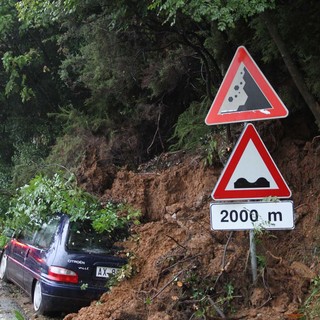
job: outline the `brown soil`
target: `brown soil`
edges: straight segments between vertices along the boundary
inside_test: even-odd
[[[267,231],[258,237],[257,252],[260,264],[257,284],[253,286],[249,254],[249,232],[210,231],[209,210],[212,190],[223,168],[217,165],[205,167],[200,155],[179,152],[163,154],[135,172],[124,169],[118,170],[103,167],[98,143],[92,143],[82,170],[82,180],[88,190],[100,190],[103,200],[111,199],[128,202],[142,211],[144,224],[132,227],[132,237],[125,242],[125,249],[132,254],[133,276],[118,285],[96,302],[74,314],[67,315],[64,320],[93,320],[108,319],[129,320],[250,319],[298,319],[302,314],[299,310],[310,289],[310,280],[319,273],[319,258],[320,236],[318,230],[320,223],[319,215],[320,137],[312,136],[307,126],[298,121],[289,123],[275,121],[268,124],[256,124],[257,128],[280,171],[291,189],[296,216],[295,229],[291,231]],[[101,191],[101,184],[109,185],[110,174],[113,182],[109,188]],[[205,311],[206,317],[200,315]]]

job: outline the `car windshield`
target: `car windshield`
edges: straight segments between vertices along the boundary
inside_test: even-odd
[[[70,222],[69,229],[69,233],[67,241],[67,249],[71,251],[80,251],[90,253],[110,253],[115,251],[115,247],[113,247],[114,241],[112,238],[112,234],[106,232],[104,233],[98,233],[93,229],[91,221],[74,221]]]

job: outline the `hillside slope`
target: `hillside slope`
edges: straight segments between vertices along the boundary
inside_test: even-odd
[[[222,166],[205,167],[199,155],[180,152],[161,155],[135,172],[124,169],[117,171],[103,166],[98,143],[92,144],[80,173],[85,187],[89,190],[99,190],[103,200],[113,199],[128,202],[143,212],[143,224],[132,227],[132,236],[125,244],[125,249],[133,255],[132,262],[135,274],[103,296],[99,302],[93,302],[90,307],[81,309],[79,313],[66,316],[66,320],[93,320],[108,319],[129,320],[248,319],[291,319],[299,317],[299,310],[310,289],[310,282],[319,272],[319,256],[320,238],[318,230],[320,223],[319,215],[320,179],[320,136],[314,136],[307,125],[300,118],[255,125],[278,167],[292,191],[296,217],[295,230],[266,232],[258,236],[257,249],[259,272],[257,285],[253,287],[249,254],[249,235],[247,231],[235,232],[214,232],[210,230],[209,212],[210,194],[222,170]],[[101,184],[112,179],[107,188],[101,190]]]

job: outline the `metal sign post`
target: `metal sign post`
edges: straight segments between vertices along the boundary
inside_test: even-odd
[[[257,261],[256,250],[256,246],[254,234],[254,230],[250,230],[249,232],[250,242],[250,250],[251,264],[252,274],[253,284],[255,285],[257,281]]]
[[[249,243],[250,253],[251,265],[252,275],[253,285],[256,285],[257,281],[257,265],[256,246],[254,233],[254,230],[249,230]],[[248,122],[244,122],[244,128],[246,127],[247,123]]]

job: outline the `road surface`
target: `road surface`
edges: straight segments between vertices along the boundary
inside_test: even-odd
[[[11,287],[14,285],[7,284],[0,281],[0,320],[8,320],[15,319],[13,320],[22,319],[28,319],[25,313],[20,304],[19,305],[15,299],[15,296],[17,296],[14,292],[15,290]],[[22,316],[23,318],[20,317]]]
[[[10,283],[5,283],[0,280],[0,320],[30,320],[34,319],[41,320],[62,320],[63,316],[61,315],[57,317],[52,317],[36,316],[33,311],[32,304],[30,298],[21,290],[15,285]]]

